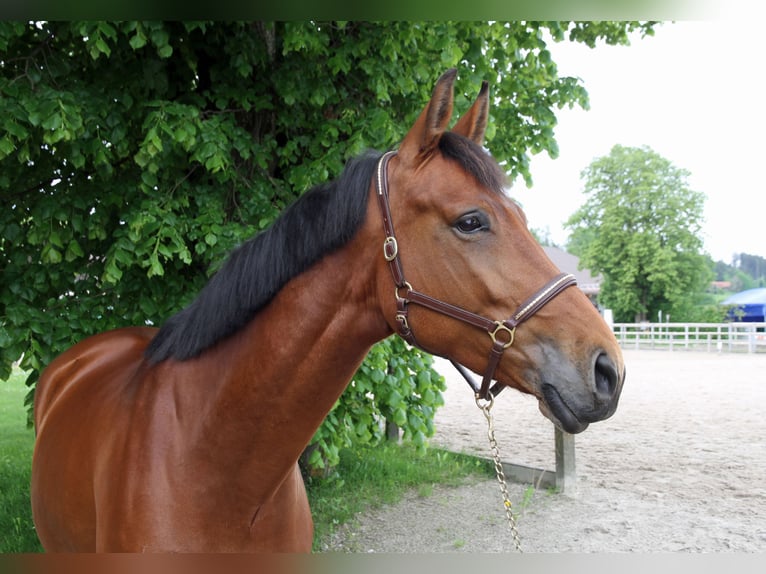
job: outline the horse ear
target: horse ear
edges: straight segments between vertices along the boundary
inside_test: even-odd
[[[466,114],[461,117],[453,128],[453,132],[470,139],[480,146],[484,145],[484,137],[489,115],[489,86],[487,81],[484,81],[476,100]]]
[[[430,102],[422,112],[401,143],[398,154],[404,162],[418,164],[434,150],[440,137],[444,133],[451,118],[453,103],[453,86],[457,72],[457,69],[449,69],[439,78],[434,88]]]

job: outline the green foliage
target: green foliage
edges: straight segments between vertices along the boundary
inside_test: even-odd
[[[608,156],[595,159],[583,172],[587,201],[566,223],[573,230],[572,242],[581,259],[582,265],[605,276],[599,302],[613,310],[617,321],[645,320],[657,316],[657,312],[670,313],[676,321],[692,320],[695,307],[694,294],[703,293],[713,276],[711,259],[702,254],[701,225],[705,195],[688,189],[686,180],[688,172],[677,168],[647,147],[629,148],[616,145]]]
[[[630,29],[650,34],[654,24],[615,23],[339,22],[87,22],[0,22],[0,234],[0,379],[8,378],[11,363],[21,357],[32,388],[42,368],[68,346],[90,334],[125,325],[158,324],[188,303],[232,247],[270,224],[281,210],[311,186],[339,175],[345,160],[369,147],[384,149],[397,144],[428,99],[435,79],[449,66],[458,66],[456,111],[465,111],[485,78],[491,82],[495,104],[488,133],[489,147],[513,177],[529,179],[528,154],[544,151],[555,157],[555,110],[565,106],[587,106],[587,93],[577,78],[559,77],[543,36],[547,29],[557,41],[625,43]],[[409,410],[405,429],[418,444],[430,431],[421,414]],[[390,396],[376,406],[401,422],[404,412]],[[363,401],[336,414],[336,429],[361,412]],[[353,426],[374,436],[371,413]],[[356,384],[367,387],[373,375],[361,373]],[[412,351],[406,360],[415,361],[421,354]],[[418,393],[431,409],[426,391]]]
[[[442,392],[445,388],[445,379],[432,368],[433,358],[407,345],[399,337],[391,337],[373,347],[352,381],[316,433],[310,444],[315,446],[310,452],[307,463],[314,470],[337,465],[340,449],[355,444],[379,444],[385,437],[385,422],[393,422],[403,431],[403,438],[421,452],[425,449],[427,438],[434,434],[433,419],[436,409],[443,404]]]

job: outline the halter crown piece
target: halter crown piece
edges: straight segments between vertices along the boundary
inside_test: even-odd
[[[490,386],[494,378],[494,374],[505,350],[513,344],[516,328],[568,287],[576,285],[576,279],[572,274],[562,273],[556,276],[533,295],[521,304],[511,317],[502,321],[492,320],[462,308],[439,300],[417,291],[405,279],[389,206],[387,168],[390,160],[397,152],[391,151],[383,154],[377,165],[376,192],[382,216],[385,239],[383,245],[383,254],[390,268],[395,286],[397,310],[395,317],[398,333],[406,342],[425,351],[430,352],[417,342],[411,327],[408,316],[409,304],[416,304],[441,314],[485,330],[491,339],[492,345],[481,385],[474,380],[468,369],[447,357],[466,380],[473,390],[477,399],[488,400],[498,394],[505,387],[500,383]]]

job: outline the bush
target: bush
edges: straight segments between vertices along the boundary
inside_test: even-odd
[[[340,449],[361,445],[373,445],[385,440],[385,422],[392,422],[403,431],[402,438],[421,452],[425,449],[426,439],[434,434],[433,419],[436,408],[444,404],[442,394],[445,387],[444,378],[432,368],[433,358],[428,354],[409,346],[398,337],[391,337],[374,346],[349,385],[315,434],[302,461],[311,474],[326,474],[328,470],[338,464]]]

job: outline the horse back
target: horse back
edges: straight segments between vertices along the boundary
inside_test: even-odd
[[[131,327],[101,333],[90,337],[71,347],[53,360],[43,372],[35,388],[34,413],[35,429],[39,433],[49,413],[57,402],[79,386],[106,384],[104,377],[112,378],[134,372],[143,359],[143,352],[156,332],[155,328],[141,327]]]

